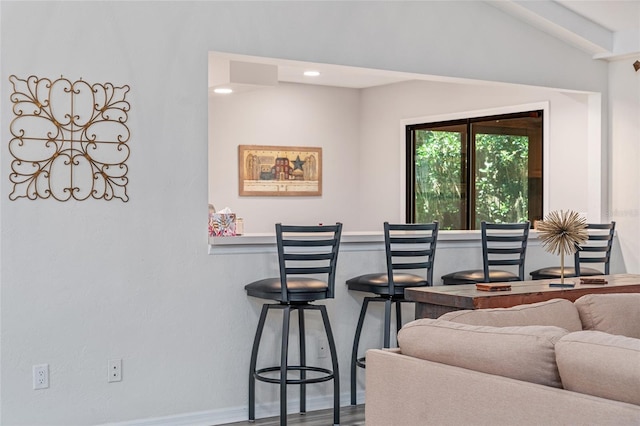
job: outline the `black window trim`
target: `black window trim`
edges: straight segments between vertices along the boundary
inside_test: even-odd
[[[546,120],[547,106],[537,105],[524,105],[516,111],[485,115],[474,115],[470,112],[466,118],[453,118],[449,120],[443,120],[429,121],[425,119],[418,123],[404,123],[405,141],[405,223],[413,223],[415,208],[415,142],[412,138],[414,130],[426,129],[441,126],[451,126],[463,124],[467,125],[467,143],[468,157],[465,161],[474,161],[474,149],[468,145],[473,143],[471,124],[485,121],[529,117],[535,112],[542,121],[541,126],[542,150],[541,154],[542,176],[542,186],[541,203],[543,213],[545,204],[545,181],[544,177],[545,163],[545,145],[547,124]],[[470,195],[471,176],[473,172],[470,167],[466,167],[466,193]],[[470,213],[466,212],[466,222],[470,221]],[[466,209],[471,210],[474,206],[468,205]]]

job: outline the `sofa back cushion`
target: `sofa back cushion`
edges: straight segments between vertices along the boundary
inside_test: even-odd
[[[640,339],[637,339],[595,331],[582,331],[569,334],[561,338],[556,345],[556,357],[560,375],[564,388],[573,391],[633,404],[640,405]]]
[[[480,309],[476,310],[462,310],[447,313],[439,317],[439,319],[474,325],[484,325],[497,327],[514,326],[544,325],[561,327],[569,331],[579,331],[583,329],[578,311],[572,302],[564,299],[553,299],[547,301],[529,304],[519,305],[509,308]]]
[[[498,327],[469,325],[436,319],[420,319],[407,324],[398,332],[398,343],[403,354],[427,360],[520,380],[556,387],[562,387],[555,359],[554,343],[568,332],[562,328],[551,326],[534,326]]]
[[[578,311],[584,330],[593,330],[613,334],[636,338],[640,339],[640,293],[618,293],[614,294],[591,294],[583,296],[575,301],[575,305]]]

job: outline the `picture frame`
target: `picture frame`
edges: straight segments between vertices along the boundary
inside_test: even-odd
[[[239,196],[322,196],[322,147],[282,146],[238,145]]]

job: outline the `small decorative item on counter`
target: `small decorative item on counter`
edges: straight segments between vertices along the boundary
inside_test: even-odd
[[[580,284],[591,285],[605,285],[609,282],[606,279],[602,278],[580,277]]]
[[[574,211],[567,211],[561,210],[551,212],[546,216],[544,220],[538,223],[538,230],[544,249],[548,252],[556,254],[560,254],[560,271],[561,269],[560,283],[550,283],[550,287],[574,287],[573,281],[565,282],[564,271],[564,255],[573,255],[588,238],[586,220]]]
[[[236,235],[238,235],[239,236],[244,234],[244,223],[243,218],[237,218],[236,221]]]
[[[476,289],[480,291],[507,291],[511,290],[511,285],[507,283],[476,283]]]
[[[236,236],[236,214],[231,212],[231,210],[227,207],[217,212],[209,213],[209,236]]]

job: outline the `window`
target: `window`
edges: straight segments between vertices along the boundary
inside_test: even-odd
[[[408,223],[439,221],[441,229],[479,229],[481,221],[504,223],[541,219],[543,210],[542,177],[542,111],[531,111],[519,113],[406,126],[407,160],[406,192],[407,218]]]

